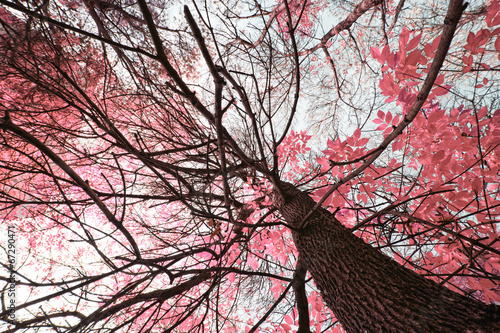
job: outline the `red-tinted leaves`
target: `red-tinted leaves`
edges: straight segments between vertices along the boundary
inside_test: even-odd
[[[406,47],[407,52],[412,50],[418,46],[420,41],[422,37],[422,34],[420,34],[415,37],[411,39]]]

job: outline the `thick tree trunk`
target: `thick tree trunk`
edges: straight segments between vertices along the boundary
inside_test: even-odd
[[[324,300],[334,313],[346,331],[356,333],[371,332],[500,332],[500,307],[485,304],[452,291],[405,268],[381,253],[355,236],[326,210],[319,208],[312,214],[305,229],[293,234],[295,244],[322,295]],[[289,184],[283,184],[286,195],[276,200],[278,208],[285,219],[292,227],[297,227],[305,216],[316,204],[308,195]]]

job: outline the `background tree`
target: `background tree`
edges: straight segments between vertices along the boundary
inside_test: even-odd
[[[446,5],[426,2],[365,0],[353,3],[314,1],[191,3],[186,7],[167,1],[0,1],[1,152],[0,197],[3,225],[15,225],[18,231],[18,302],[16,323],[9,322],[3,293],[2,331],[143,332],[325,331],[493,331],[499,324],[499,307],[489,303],[499,302],[500,246],[498,242],[498,147],[500,138],[496,74],[499,68],[500,19],[498,0],[466,6],[455,0]]]

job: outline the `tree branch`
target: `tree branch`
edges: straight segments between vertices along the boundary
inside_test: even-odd
[[[299,255],[297,262],[294,279],[293,286],[295,293],[295,297],[299,318],[299,327],[296,333],[310,333],[310,327],[309,310],[307,297],[305,285],[305,279],[307,271],[304,259]]]

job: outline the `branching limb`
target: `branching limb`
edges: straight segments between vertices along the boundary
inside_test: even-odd
[[[310,327],[309,310],[307,297],[305,285],[305,279],[307,271],[303,258],[299,255],[297,262],[295,273],[293,286],[295,293],[295,299],[296,301],[299,319],[299,327],[296,333],[310,333]]]
[[[310,54],[321,48],[324,45],[334,36],[339,34],[341,31],[349,29],[357,20],[360,17],[369,10],[374,7],[381,4],[383,0],[364,0],[354,8],[354,9],[347,17],[347,18],[338,24],[325,34],[317,45],[311,48],[304,51],[300,52],[300,55],[305,55]]]

